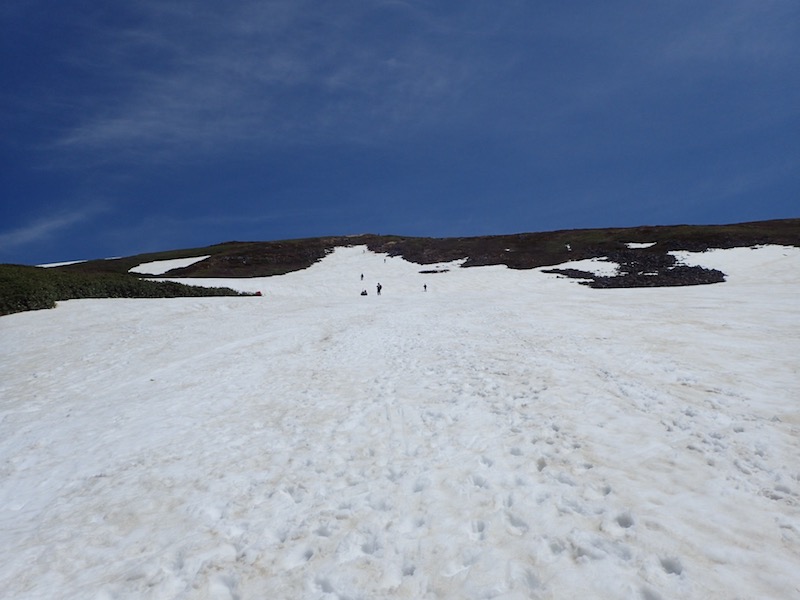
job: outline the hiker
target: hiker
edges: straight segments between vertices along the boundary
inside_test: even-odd
[[[362,282],[364,278],[363,272],[360,277],[361,279]]]
[[[381,293],[382,287],[380,283],[378,283],[377,286],[377,295],[380,295]]]

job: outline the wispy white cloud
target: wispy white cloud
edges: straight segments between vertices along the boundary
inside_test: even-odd
[[[797,23],[800,18],[800,6],[791,0],[737,0],[709,4],[684,27],[674,32],[664,48],[665,58],[677,61],[701,61],[711,63],[718,67],[722,64],[761,63],[795,57],[799,44],[797,32]]]
[[[78,225],[95,217],[107,209],[100,203],[83,208],[41,217],[15,229],[0,233],[0,251],[7,251],[17,248],[44,242]]]
[[[269,2],[237,2],[216,9],[183,2],[137,3],[140,26],[106,30],[68,61],[75,67],[114,83],[110,92],[86,96],[84,108],[54,146],[75,151],[103,152],[105,159],[135,153],[160,159],[159,152],[210,150],[231,143],[300,143],[348,139],[368,142],[388,133],[406,132],[452,116],[457,100],[481,74],[481,58],[468,62],[454,42],[435,36],[436,18],[403,2],[315,4],[294,1],[276,0]]]
[[[176,0],[145,0],[129,5],[130,18],[114,20],[95,15],[82,24],[87,33],[85,45],[65,54],[64,61],[96,83],[81,96],[69,96],[68,121],[48,146],[59,161],[82,167],[107,162],[146,163],[194,161],[234,149],[246,155],[277,147],[345,143],[388,145],[423,136],[470,133],[526,141],[538,137],[569,152],[586,123],[630,125],[636,148],[652,143],[653,128],[662,119],[678,120],[703,108],[697,99],[721,69],[742,81],[777,82],[800,53],[792,25],[798,12],[795,0],[734,0],[653,8],[623,1],[610,8],[586,3],[578,10],[535,8],[516,1],[495,9],[477,1],[446,5],[413,0],[387,0],[365,3],[354,0],[320,4],[304,0],[240,0],[222,4]],[[718,129],[747,126],[756,118],[779,119],[792,112],[794,97],[765,96],[742,99]]]
[[[546,118],[535,120],[535,130],[550,138],[566,140],[565,151],[580,155],[582,149],[565,133],[575,129],[613,123],[606,140],[593,136],[588,152],[596,155],[598,143],[607,149],[617,143],[636,155],[654,148],[669,148],[679,136],[681,144],[704,143],[709,131],[728,140],[737,135],[787,122],[797,117],[800,98],[796,74],[800,68],[800,39],[797,35],[800,5],[793,0],[715,0],[703,3],[674,3],[659,6],[630,3],[621,10],[599,5],[576,14],[575,20],[561,19],[548,24],[547,34],[561,49],[578,49],[587,55],[578,63],[565,63],[564,75],[544,91]]]

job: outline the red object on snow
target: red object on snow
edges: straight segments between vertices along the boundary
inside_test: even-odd
[[[262,292],[260,291],[256,291],[255,294],[255,296],[262,296]]]

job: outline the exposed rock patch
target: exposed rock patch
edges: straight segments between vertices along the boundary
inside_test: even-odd
[[[694,266],[680,265],[674,255],[640,249],[628,249],[609,253],[607,259],[619,264],[618,274],[611,276],[604,276],[577,269],[553,269],[544,271],[582,280],[582,284],[595,288],[660,287],[698,285],[717,283],[725,280],[725,274],[718,270]]]

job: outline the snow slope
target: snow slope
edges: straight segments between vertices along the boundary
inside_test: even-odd
[[[181,259],[164,260],[141,264],[131,269],[130,272],[142,274],[161,275],[171,270],[189,266],[197,262],[204,260],[210,256],[206,255],[205,256],[193,257]]]
[[[264,293],[262,297],[153,300],[83,300],[60,303],[56,310],[16,314],[0,318],[0,595],[4,598],[240,598],[639,598],[800,598],[800,249],[768,247],[680,256],[728,273],[727,283],[685,288],[593,290],[545,273],[484,266],[422,276],[423,267],[356,248],[341,248],[305,271],[268,279],[212,282]]]

